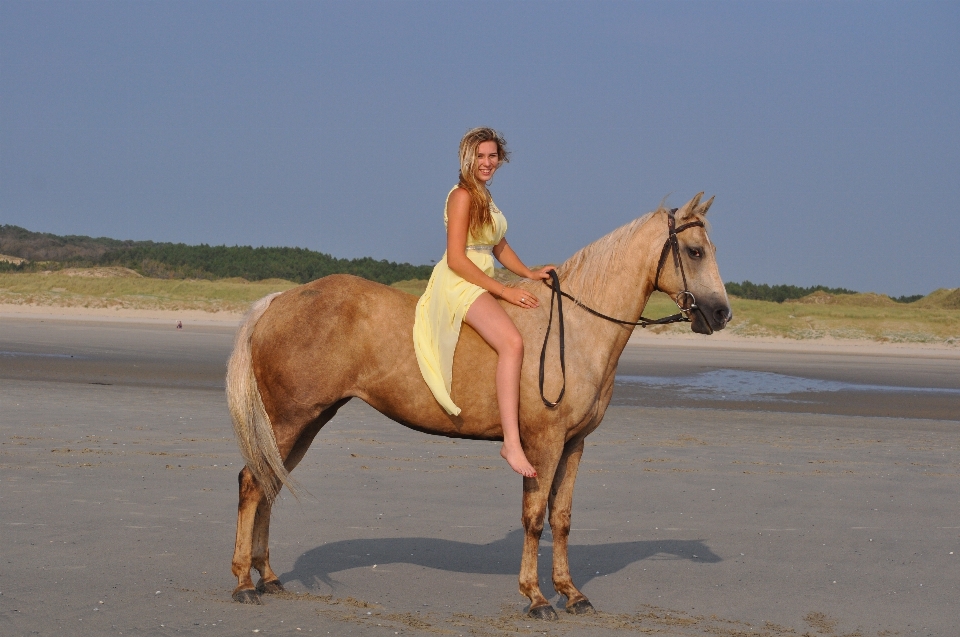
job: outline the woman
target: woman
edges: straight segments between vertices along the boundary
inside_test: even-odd
[[[540,302],[532,293],[506,286],[492,278],[494,271],[493,257],[513,273],[529,279],[548,279],[551,266],[534,272],[525,266],[506,242],[507,221],[493,202],[487,186],[500,165],[509,161],[505,140],[491,128],[476,128],[467,132],[460,143],[460,182],[448,193],[444,218],[447,231],[447,251],[435,267],[425,292],[418,303],[414,329],[414,343],[421,373],[440,405],[452,416],[461,413],[450,397],[453,359],[462,321],[471,326],[497,353],[496,389],[504,441],[500,454],[516,472],[526,477],[536,477],[536,472],[525,456],[520,440],[518,419],[520,374],[523,355],[522,336],[497,299],[503,300],[525,309],[537,308]]]

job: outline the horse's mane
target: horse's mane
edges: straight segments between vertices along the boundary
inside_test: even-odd
[[[661,205],[658,209],[632,221],[589,244],[574,254],[557,269],[563,287],[567,289],[586,305],[596,304],[604,288],[604,278],[608,275],[610,267],[623,259],[634,235],[653,215],[666,209]]]

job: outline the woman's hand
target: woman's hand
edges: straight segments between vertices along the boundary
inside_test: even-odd
[[[539,300],[536,295],[520,288],[505,287],[499,297],[513,304],[526,309],[533,309],[539,307]],[[549,272],[556,270],[555,266],[550,265],[535,271],[530,271],[531,276],[527,277],[533,280],[544,280],[549,281],[550,277]]]
[[[533,294],[520,288],[505,287],[500,295],[501,299],[525,309],[533,309],[539,307],[539,299]]]
[[[549,265],[535,271],[531,271],[532,275],[530,278],[534,280],[540,280],[549,281],[551,277],[550,278],[549,271],[555,271],[556,267],[552,265]]]

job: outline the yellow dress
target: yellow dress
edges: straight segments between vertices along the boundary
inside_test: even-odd
[[[448,268],[446,251],[442,259],[436,264],[425,291],[417,304],[413,334],[414,345],[419,366],[424,379],[441,406],[451,415],[458,415],[461,410],[450,398],[453,360],[463,319],[472,304],[485,290],[465,280]],[[478,238],[468,232],[466,256],[488,276],[494,276],[494,259],[492,250],[505,236],[507,229],[506,218],[491,200],[490,208],[492,223],[487,225]],[[446,228],[449,197],[456,187],[448,194],[444,212],[444,223]]]

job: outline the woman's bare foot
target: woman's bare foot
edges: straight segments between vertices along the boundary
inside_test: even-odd
[[[529,478],[537,477],[536,471],[528,461],[522,448],[518,445],[508,446],[505,442],[501,449],[500,454],[508,463],[514,471],[523,476]]]

